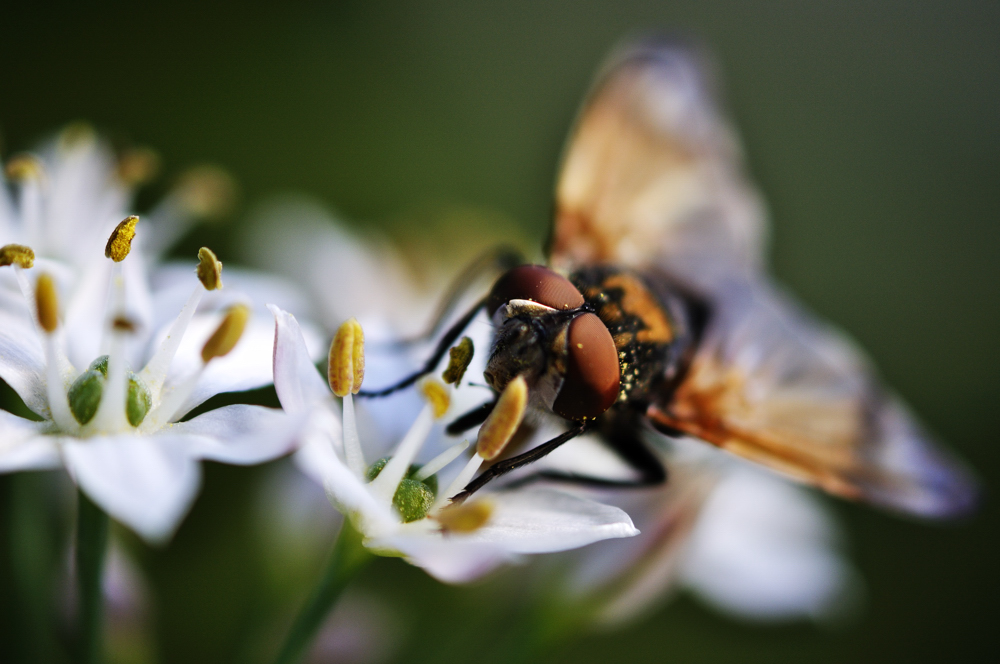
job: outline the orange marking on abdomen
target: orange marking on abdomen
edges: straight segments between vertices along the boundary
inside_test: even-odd
[[[641,320],[645,324],[645,329],[639,330],[636,335],[637,340],[641,342],[663,344],[670,343],[674,338],[673,327],[657,298],[651,293],[638,278],[626,274],[617,274],[606,279],[602,285],[602,289],[609,290],[615,288],[621,289],[622,295],[621,306],[625,313]]]

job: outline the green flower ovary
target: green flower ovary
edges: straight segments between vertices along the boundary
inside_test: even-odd
[[[107,374],[108,356],[104,355],[96,359],[74,382],[68,392],[69,405],[75,419],[82,425],[87,424],[95,416],[100,403]],[[135,428],[143,421],[151,406],[151,395],[145,383],[133,372],[128,371],[128,394],[126,408],[127,420]]]
[[[423,480],[417,480],[412,477],[420,470],[421,466],[414,464],[409,467],[406,478],[401,481],[393,497],[393,504],[399,512],[404,522],[408,523],[424,518],[434,502],[438,487],[437,476],[433,475]],[[390,457],[383,457],[373,463],[365,474],[368,481],[374,480],[389,461]]]

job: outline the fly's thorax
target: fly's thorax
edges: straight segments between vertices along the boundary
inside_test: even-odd
[[[688,299],[682,291],[671,286],[670,280],[662,275],[652,275],[609,265],[601,265],[581,269],[571,275],[570,280],[583,294],[587,302],[608,329],[614,341],[620,365],[621,384],[617,402],[622,403],[641,403],[650,400],[654,391],[682,375],[696,342]]]

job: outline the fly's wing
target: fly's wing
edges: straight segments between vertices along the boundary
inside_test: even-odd
[[[760,271],[765,241],[765,214],[759,198],[744,174],[736,135],[717,109],[709,80],[695,52],[670,43],[644,42],[619,51],[600,76],[580,114],[566,150],[557,187],[556,214],[549,245],[550,263],[558,269],[571,270],[578,265],[607,262],[633,267],[659,266],[702,290],[713,290],[723,278],[734,273],[752,274]]]
[[[974,483],[960,466],[933,446],[899,401],[882,390],[862,354],[831,329],[811,319],[766,282],[763,271],[766,215],[757,193],[745,177],[736,136],[715,105],[710,81],[694,52],[672,43],[646,42],[622,50],[599,77],[570,138],[557,187],[556,216],[549,247],[552,266],[567,270],[593,263],[613,263],[680,280],[705,297],[711,314],[687,375],[676,391],[650,407],[648,416],[663,429],[681,431],[840,495],[919,515],[944,517],[968,510],[974,501]]]
[[[863,500],[897,511],[933,518],[945,518],[968,512],[975,504],[975,482],[958,462],[934,445],[898,400],[882,389],[862,354],[835,331],[811,318],[773,288],[759,281],[735,280],[717,290],[712,317],[684,381],[664,403],[651,405],[647,413],[655,425],[681,431],[843,497]]]

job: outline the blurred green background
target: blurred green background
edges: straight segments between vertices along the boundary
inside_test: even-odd
[[[776,274],[815,310],[847,329],[869,350],[886,377],[936,431],[978,469],[988,490],[1000,477],[997,332],[1000,309],[1000,7],[995,2],[512,2],[497,3],[431,2],[243,3],[12,4],[0,14],[0,120],[4,155],[26,148],[69,120],[86,119],[116,137],[158,148],[168,172],[206,160],[227,167],[244,187],[244,210],[273,192],[310,192],[349,218],[398,232],[408,219],[442,217],[457,209],[507,217],[531,237],[541,238],[548,219],[553,178],[562,141],[595,69],[613,45],[635,31],[675,30],[701,38],[716,53],[753,172],[774,212],[773,263]],[[997,507],[990,498],[968,524],[923,526],[857,506],[830,501],[851,536],[851,555],[868,584],[865,614],[844,626],[751,626],[723,618],[684,596],[623,632],[583,635],[553,656],[556,662],[634,661],[638,662],[977,661],[995,652]],[[159,607],[152,616],[158,662],[226,662],[251,657],[268,624],[297,605],[322,558],[306,555],[299,572],[275,576],[253,524],[262,470],[208,466],[204,491],[171,546],[153,551],[131,542]],[[395,657],[410,662],[479,660],[508,620],[502,577],[469,589],[443,587],[395,560],[382,560],[368,569],[358,585],[374,596],[406,593],[395,613],[400,635]],[[51,575],[59,524],[37,536],[35,555],[10,545],[19,529],[53,518],[54,508],[24,497],[47,495],[45,475],[0,477],[4,538],[0,566],[0,660],[24,658],[46,600],[17,594],[26,584],[11,569]],[[238,213],[226,228],[207,231],[224,257],[227,230],[238,229]],[[33,652],[44,661],[58,652]]]

